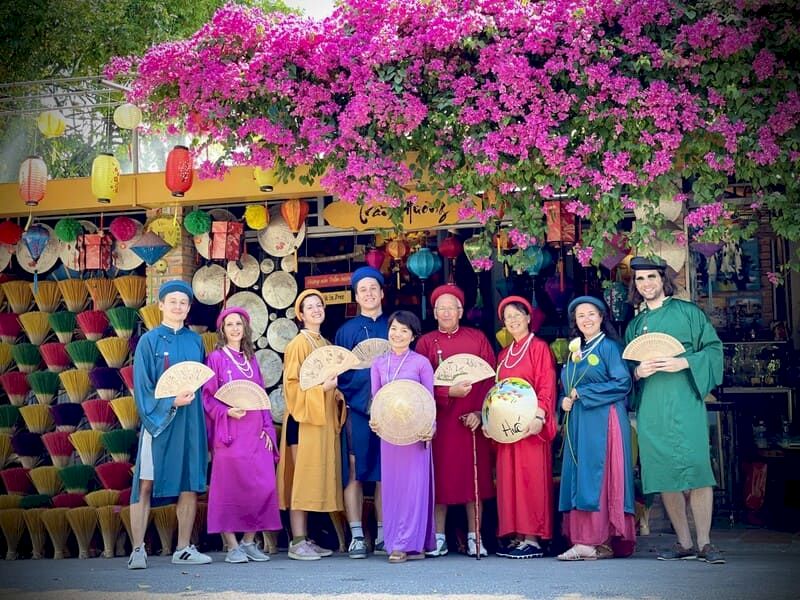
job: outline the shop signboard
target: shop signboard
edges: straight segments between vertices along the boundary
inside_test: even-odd
[[[323,217],[330,226],[361,231],[372,229],[392,229],[394,226],[390,219],[389,210],[385,205],[365,206],[339,201],[327,205],[323,211]],[[458,205],[443,203],[437,206],[432,201],[420,200],[413,204],[409,203],[404,207],[403,230],[408,231],[433,228],[438,226],[454,224],[458,222]]]

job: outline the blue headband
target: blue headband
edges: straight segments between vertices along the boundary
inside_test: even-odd
[[[605,303],[601,300],[595,297],[589,296],[579,296],[571,301],[568,307],[568,313],[572,314],[576,307],[581,304],[586,303],[594,305],[599,310],[601,314],[605,314],[607,309]]]
[[[354,290],[362,279],[368,278],[372,278],[376,280],[380,286],[384,286],[384,278],[380,271],[370,266],[363,266],[354,271],[351,276],[351,286]]]
[[[167,294],[175,292],[180,292],[184,294],[189,298],[190,302],[194,299],[192,288],[189,284],[182,280],[177,279],[165,282],[160,286],[158,296],[159,300],[163,300]]]

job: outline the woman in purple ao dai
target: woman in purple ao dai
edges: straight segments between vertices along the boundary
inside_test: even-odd
[[[218,343],[216,348],[208,357],[206,363],[216,374],[203,387],[203,401],[212,460],[208,505],[208,533],[222,533],[228,550],[225,561],[231,563],[262,562],[270,559],[255,545],[255,532],[281,529],[276,486],[275,465],[279,458],[274,427],[270,410],[246,410],[227,406],[213,396],[220,387],[232,381],[246,379],[264,387],[259,365],[254,355],[249,315],[243,308],[231,307],[221,312],[217,320]],[[235,532],[243,532],[241,543],[237,542]]]
[[[425,551],[435,549],[434,495],[433,465],[430,441],[420,441],[402,447],[381,439],[381,466],[383,493],[383,515],[385,547],[389,555],[389,563],[400,563],[410,560],[425,558]],[[411,350],[409,345],[421,332],[420,320],[413,314],[407,311],[396,311],[388,319],[388,337],[391,348],[389,352],[375,359],[371,367],[371,390],[373,396],[385,385],[398,379],[409,379],[420,383],[433,394],[433,370],[427,358]]]

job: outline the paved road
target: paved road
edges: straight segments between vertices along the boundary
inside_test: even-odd
[[[1,595],[22,600],[45,600],[182,597],[190,598],[302,600],[335,597],[342,600],[417,600],[436,598],[475,600],[519,600],[525,598],[551,598],[563,600],[611,599],[624,600],[635,598],[660,599],[779,600],[800,598],[800,585],[796,585],[800,554],[800,536],[755,530],[735,530],[715,535],[729,562],[725,565],[711,565],[694,561],[666,562],[654,560],[654,548],[668,545],[674,539],[670,536],[643,538],[633,558],[577,563],[561,563],[551,558],[521,561],[490,557],[479,562],[460,555],[396,565],[389,565],[383,556],[355,562],[341,555],[308,564],[289,560],[285,553],[274,557],[269,563],[238,565],[225,564],[221,553],[213,553],[214,564],[190,568],[173,566],[166,557],[151,558],[147,571],[127,571],[124,558],[79,560],[0,561]]]

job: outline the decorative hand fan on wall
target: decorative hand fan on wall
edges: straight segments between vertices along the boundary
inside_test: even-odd
[[[309,354],[301,365],[299,376],[300,388],[304,391],[321,384],[331,376],[338,376],[346,371],[357,367],[361,361],[350,351],[340,346],[330,345],[316,349]]]
[[[634,339],[626,346],[622,355],[624,359],[629,360],[642,361],[657,358],[670,357],[674,357],[683,353],[685,349],[681,343],[674,337],[668,334],[658,332],[642,334]]]
[[[214,396],[222,402],[230,407],[239,408],[246,410],[262,410],[271,408],[270,400],[265,390],[260,385],[248,380],[236,380],[228,383],[219,388]]]
[[[459,353],[448,358],[441,363],[434,372],[434,385],[450,386],[465,382],[472,384],[495,376],[495,372],[491,365],[479,356],[466,353]]]
[[[162,398],[173,397],[183,392],[187,392],[194,393],[205,383],[214,376],[214,372],[208,367],[200,362],[192,361],[185,361],[174,365],[165,370],[158,380],[155,391],[155,398],[159,399]]]

